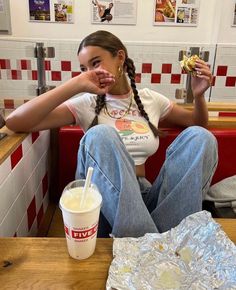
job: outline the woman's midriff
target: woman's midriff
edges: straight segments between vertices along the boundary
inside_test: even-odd
[[[140,164],[142,165],[138,165],[134,166],[136,167],[136,176],[141,177],[145,177],[145,164]]]

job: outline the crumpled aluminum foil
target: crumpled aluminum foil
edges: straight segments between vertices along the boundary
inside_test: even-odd
[[[202,211],[187,217],[176,227],[162,234],[148,234],[139,238],[115,238],[113,245],[113,254],[114,258],[110,266],[106,289],[110,290],[115,289],[123,290],[127,289],[131,290],[162,289],[194,289],[236,289],[236,247],[233,242],[229,239],[219,224],[214,221],[210,214],[206,211]]]

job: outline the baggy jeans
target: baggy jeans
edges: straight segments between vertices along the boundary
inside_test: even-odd
[[[218,160],[217,141],[213,134],[204,128],[196,126],[189,127],[181,132],[167,149],[165,161],[155,181],[152,185],[144,178],[137,178],[135,172],[135,165],[122,140],[114,128],[102,124],[91,128],[86,133],[81,140],[78,155],[78,163],[76,173],[76,179],[85,178],[89,166],[94,168],[92,179],[92,183],[96,184],[102,196],[103,200],[101,211],[109,223],[112,229],[111,235],[115,237],[139,237],[147,233],[164,232],[179,224],[181,220],[191,214],[202,210],[202,201],[209,188]]]

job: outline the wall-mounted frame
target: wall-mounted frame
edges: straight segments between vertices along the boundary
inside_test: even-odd
[[[234,4],[233,2],[233,15],[232,26],[236,27],[236,0],[233,0]]]
[[[137,0],[92,0],[94,1],[89,1],[88,5],[91,5],[91,14],[92,24],[113,24],[136,25],[137,17]]]
[[[11,34],[11,22],[10,11],[10,7],[9,0],[0,0],[0,34]]]
[[[29,6],[29,21],[43,22],[64,23],[73,23],[74,21],[74,1],[72,0],[28,0]]]
[[[154,25],[171,26],[197,26],[199,16],[200,0],[154,0],[154,10],[153,8],[154,14]]]

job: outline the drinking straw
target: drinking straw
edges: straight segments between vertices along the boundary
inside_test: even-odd
[[[80,204],[80,208],[83,208],[84,206],[85,201],[87,196],[88,188],[90,187],[91,179],[93,171],[93,168],[91,167],[89,167],[87,173],[85,183],[82,194]]]

